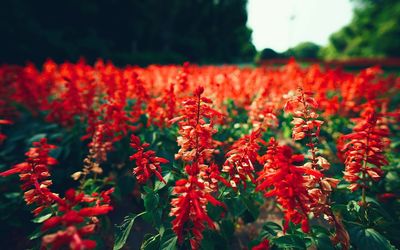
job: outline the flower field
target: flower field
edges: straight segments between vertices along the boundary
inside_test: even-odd
[[[32,65],[20,66],[0,65],[0,201],[2,242],[8,242],[9,249],[266,249],[396,249],[400,246],[400,188],[399,77],[389,75],[377,67],[351,73],[341,70],[321,69],[317,64],[303,69],[293,61],[280,68],[223,66],[200,66],[187,63],[180,66],[117,67],[99,60],[92,66],[83,62],[57,64],[49,59],[40,69]]]

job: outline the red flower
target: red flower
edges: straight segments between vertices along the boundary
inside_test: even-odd
[[[212,102],[210,99],[201,96],[204,90],[202,87],[198,87],[195,91],[195,96],[187,99],[183,101],[182,115],[171,120],[170,122],[173,123],[178,121],[179,129],[179,135],[177,141],[180,148],[178,152],[175,156],[176,159],[181,159],[186,162],[202,161],[211,159],[212,156],[216,149],[217,142],[212,139],[212,135],[216,133],[216,131],[213,127],[213,120],[223,115],[211,107]]]
[[[269,250],[270,248],[269,241],[268,239],[264,239],[261,243],[253,247],[252,246],[252,250]]]
[[[198,249],[203,236],[202,234],[207,224],[211,229],[215,229],[214,223],[208,215],[207,213],[206,206],[208,202],[216,206],[224,206],[224,204],[218,201],[208,193],[205,190],[205,186],[199,178],[195,176],[190,176],[188,180],[184,179],[179,180],[176,182],[173,194],[178,196],[177,198],[173,198],[171,202],[171,209],[170,216],[174,216],[175,218],[172,222],[174,231],[178,237],[178,241],[181,245],[185,236],[189,236],[192,249]],[[185,168],[197,168],[194,166],[188,166]]]
[[[146,112],[148,115],[147,127],[153,124],[162,128],[167,127],[171,124],[169,122],[176,114],[177,110],[176,97],[175,93],[174,84],[172,84],[163,91],[163,95],[158,98],[152,99],[147,103],[147,108]]]
[[[163,182],[166,183],[161,174],[161,168],[160,164],[164,164],[170,162],[162,157],[157,157],[154,151],[150,150],[145,150],[150,144],[146,143],[141,144],[139,136],[132,135],[130,144],[133,149],[137,150],[137,152],[131,156],[130,155],[130,160],[135,160],[136,166],[133,171],[139,183],[145,183],[154,173],[158,179]]]
[[[305,146],[309,147],[310,157],[310,162],[304,163],[303,168],[316,171],[324,171],[330,169],[330,163],[325,158],[320,155],[317,146],[318,144],[320,131],[323,121],[318,119],[319,115],[317,113],[318,104],[314,97],[314,93],[305,91],[299,87],[297,95],[286,103],[285,109],[293,114],[293,121],[290,123],[294,125],[292,136],[294,141],[305,139],[309,140],[308,141]],[[312,206],[311,210],[314,214],[317,217],[323,214],[327,215],[329,222],[334,223],[334,215],[331,209],[330,200],[330,195],[332,191],[338,184],[339,180],[332,178],[325,177],[321,172],[319,177],[311,175],[307,178],[307,185],[309,194],[317,203]]]
[[[106,214],[114,208],[109,205],[109,195],[114,191],[111,189],[103,192],[100,196],[96,194],[92,197],[85,196],[83,193],[79,193],[72,189],[70,189],[65,193],[65,198],[57,202],[58,213],[59,215],[51,217],[44,222],[41,229],[44,232],[57,228],[56,232],[45,235],[42,239],[42,245],[45,249],[51,245],[51,249],[59,249],[65,246],[69,246],[70,249],[82,250],[83,249],[92,249],[96,247],[96,241],[84,239],[87,235],[94,233],[97,221],[99,220],[95,216]]]
[[[263,129],[258,129],[250,133],[250,135],[246,135],[234,143],[230,151],[226,155],[226,160],[223,166],[222,171],[228,173],[230,177],[230,185],[237,191],[237,185],[241,182],[246,188],[246,182],[248,178],[255,184],[254,172],[254,168],[253,164],[256,162],[259,148],[260,148],[259,143],[263,142],[261,138],[262,133]]]
[[[318,178],[322,177],[321,173],[315,170],[309,168],[296,166],[293,164],[304,158],[301,156],[293,155],[290,147],[286,146],[279,146],[275,139],[271,138],[267,152],[261,159],[261,161],[264,165],[263,170],[259,172],[258,182],[256,190],[265,192],[265,197],[277,197],[277,202],[282,205],[285,220],[284,231],[286,231],[290,222],[297,224],[301,224],[302,230],[307,233],[309,231],[308,216],[313,206],[317,201],[309,194],[307,185],[309,177]]]
[[[222,179],[217,165],[212,163],[209,167],[206,163],[211,160],[212,156],[215,151],[216,142],[212,139],[212,135],[216,132],[213,127],[213,117],[222,115],[210,107],[212,100],[201,96],[204,90],[201,86],[195,90],[195,96],[187,99],[183,103],[184,107],[182,116],[174,119],[171,122],[179,121],[179,130],[178,145],[181,147],[175,159],[180,159],[191,164],[185,167],[185,171],[188,176],[187,179],[182,179],[176,182],[173,194],[178,196],[171,200],[171,210],[170,215],[176,217],[172,222],[174,231],[178,237],[178,242],[181,244],[186,237],[189,239],[192,249],[199,249],[201,241],[203,237],[202,233],[208,224],[211,229],[215,229],[214,223],[208,215],[206,210],[206,206],[209,202],[214,205],[226,206],[214,198],[210,193],[217,190],[218,186],[218,180]]]
[[[298,91],[298,95],[288,101],[285,106],[285,111],[292,113],[294,117],[292,122],[290,123],[294,125],[292,133],[293,140],[301,140],[307,136],[319,137],[320,128],[323,123],[323,121],[316,119],[320,116],[314,111],[318,108],[318,104],[313,97],[313,92],[306,92],[299,88]]]
[[[341,136],[338,142],[338,148],[344,153],[345,161],[344,179],[350,183],[349,188],[352,192],[361,187],[363,189],[367,188],[367,183],[369,180],[378,181],[382,178],[384,172],[380,167],[387,165],[388,162],[384,154],[384,149],[388,140],[389,130],[387,126],[383,121],[382,115],[377,113],[373,107],[372,103],[368,103],[361,114],[361,117],[353,120],[357,123],[356,124],[353,129],[353,133]]]
[[[54,145],[47,144],[47,140],[44,138],[38,142],[34,142],[33,145],[26,154],[27,158],[25,162],[15,165],[9,170],[0,173],[0,176],[5,177],[14,174],[19,174],[20,179],[22,182],[21,188],[25,191],[24,195],[27,205],[35,203],[38,207],[33,211],[36,216],[46,207],[50,206],[54,199],[59,199],[57,195],[51,192],[48,187],[52,184],[52,180],[47,179],[51,176],[48,170],[48,166],[57,164],[57,160],[49,156],[50,150],[55,149]]]
[[[382,202],[387,202],[395,199],[398,198],[398,195],[394,193],[384,193],[379,195],[378,196],[378,200]]]

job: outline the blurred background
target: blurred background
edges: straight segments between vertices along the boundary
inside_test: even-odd
[[[400,1],[396,0],[209,0],[76,0],[63,1],[43,0],[38,1],[24,0],[2,0],[0,4],[0,63],[11,63],[22,64],[28,61],[41,64],[49,57],[59,63],[66,60],[75,61],[84,56],[89,63],[99,58],[112,61],[118,65],[132,64],[145,65],[152,63],[167,64],[187,61],[203,64],[235,63],[239,64],[274,59],[286,59],[290,57],[308,60],[325,60],[360,58],[400,58]]]

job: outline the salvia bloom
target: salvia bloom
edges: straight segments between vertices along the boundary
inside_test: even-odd
[[[102,168],[100,164],[107,161],[107,154],[113,149],[112,136],[112,131],[110,130],[108,125],[101,122],[100,121],[97,125],[95,130],[93,134],[91,142],[88,144],[89,148],[89,154],[84,160],[84,167],[82,171],[75,172],[72,176],[73,180],[77,180],[81,178],[84,179],[88,174],[92,173],[96,175],[104,173]]]
[[[294,117],[291,123],[295,126],[292,131],[292,138],[295,140],[301,140],[308,135],[319,137],[320,128],[323,123],[323,121],[316,119],[320,116],[314,111],[318,108],[318,104],[313,97],[313,92],[306,92],[299,88],[298,90],[298,94],[289,100],[287,102],[284,108],[286,111],[292,113]]]
[[[278,202],[282,206],[285,220],[284,231],[288,229],[289,222],[296,224],[301,224],[303,232],[309,232],[309,228],[308,215],[311,211],[312,206],[318,202],[308,193],[308,180],[310,177],[317,178],[321,178],[322,174],[318,171],[302,166],[297,166],[293,164],[304,160],[303,155],[294,155],[290,147],[286,146],[279,146],[275,139],[271,137],[266,154],[260,157],[260,163],[264,164],[263,168],[258,174],[256,190],[265,192],[265,197],[276,197]]]
[[[276,114],[277,112],[280,101],[278,98],[279,95],[271,96],[270,89],[265,87],[260,95],[257,95],[251,104],[248,108],[249,121],[252,123],[253,127],[257,129],[260,128],[266,129],[269,127],[276,127],[279,122]]]
[[[372,104],[367,104],[362,112],[360,118],[354,119],[355,125],[352,133],[340,137],[338,143],[338,148],[344,153],[345,163],[344,179],[348,182],[351,183],[348,188],[352,191],[362,188],[364,191],[367,187],[367,184],[370,180],[375,181],[379,181],[385,172],[380,167],[387,165],[388,162],[384,154],[384,149],[388,142],[389,128],[383,120],[382,114],[377,113]]]
[[[181,245],[185,236],[189,236],[192,249],[197,249],[200,247],[200,243],[203,237],[202,233],[205,228],[206,223],[211,229],[215,229],[214,223],[208,215],[206,208],[207,203],[209,202],[215,206],[225,206],[208,193],[204,191],[205,187],[204,183],[194,174],[199,171],[198,167],[194,165],[186,166],[187,172],[192,174],[186,179],[182,179],[177,181],[174,188],[173,195],[177,195],[177,197],[171,200],[171,209],[170,216],[174,216],[175,218],[172,222],[174,231],[178,237],[178,241]]]
[[[209,202],[214,205],[224,206],[224,204],[216,200],[210,193],[217,190],[217,180],[221,180],[218,167],[212,164],[209,167],[206,163],[211,160],[212,156],[215,151],[216,142],[212,139],[212,135],[217,131],[213,128],[213,117],[222,115],[210,107],[212,101],[207,98],[201,96],[204,90],[201,86],[195,90],[195,96],[187,99],[183,103],[183,115],[172,120],[172,122],[178,121],[180,135],[177,139],[180,149],[176,157],[190,164],[185,167],[185,171],[188,177],[177,181],[174,190],[174,194],[178,196],[171,200],[171,210],[170,215],[176,217],[172,222],[174,231],[178,237],[178,241],[181,245],[185,238],[189,238],[192,249],[199,249],[201,241],[203,237],[202,233],[207,225],[212,229],[216,229],[213,222],[207,213],[206,206]]]
[[[249,178],[254,184],[255,182],[254,172],[255,172],[253,164],[256,162],[258,154],[260,147],[259,143],[263,142],[261,138],[262,133],[263,129],[256,129],[256,130],[245,136],[241,138],[233,144],[230,151],[226,155],[226,160],[223,166],[222,171],[228,173],[230,178],[230,186],[236,190],[239,183],[242,183],[246,188],[246,182]]]
[[[173,123],[178,121],[179,129],[179,137],[176,139],[180,148],[178,152],[175,156],[176,159],[181,159],[186,162],[190,162],[208,160],[212,158],[212,156],[216,151],[217,142],[212,139],[212,135],[216,133],[216,131],[213,127],[214,125],[213,121],[217,118],[223,115],[211,107],[212,101],[204,96],[201,96],[204,90],[204,87],[198,87],[195,91],[195,96],[186,99],[183,102],[182,116],[176,117],[169,122]]]
[[[33,147],[26,153],[27,158],[26,161],[15,165],[10,169],[1,173],[0,176],[5,177],[14,174],[18,174],[22,183],[21,187],[24,192],[25,190],[24,197],[27,205],[34,204],[38,207],[33,212],[36,216],[45,208],[51,205],[54,199],[59,199],[58,196],[50,191],[49,187],[53,182],[49,179],[50,175],[48,167],[57,163],[56,159],[49,156],[49,152],[56,147],[55,146],[47,143],[46,138],[43,138],[39,141],[33,143]]]
[[[46,220],[43,224],[41,230],[44,232],[48,232],[42,239],[42,249],[59,249],[67,246],[72,250],[94,249],[97,243],[93,240],[85,239],[88,235],[95,233],[96,225],[99,221],[96,216],[107,214],[114,208],[109,205],[110,201],[110,195],[113,191],[113,189],[105,191],[99,194],[95,193],[90,196],[78,192],[70,188],[66,193],[64,199],[57,201],[58,214]]]
[[[136,166],[133,171],[139,183],[146,183],[150,177],[154,174],[160,181],[166,183],[161,174],[162,170],[160,164],[164,164],[170,162],[163,158],[156,156],[155,151],[151,150],[146,150],[150,145],[146,143],[141,144],[140,138],[132,134],[130,144],[132,148],[138,151],[131,156],[130,155],[130,160],[135,160]]]
[[[285,106],[285,110],[293,114],[293,120],[291,123],[294,125],[293,130],[292,137],[294,141],[307,140],[306,145],[309,149],[309,155],[306,155],[310,161],[305,163],[303,166],[316,171],[325,171],[330,168],[330,164],[327,159],[320,155],[319,154],[318,144],[320,131],[323,121],[319,119],[319,115],[317,113],[318,104],[314,97],[314,93],[304,91],[299,87],[297,95],[288,101]],[[330,223],[336,224],[333,212],[331,211],[330,200],[330,194],[340,181],[336,179],[327,177],[321,175],[318,179],[313,176],[309,176],[307,185],[309,190],[309,193],[318,203],[311,207],[315,217],[323,214],[327,216]]]
[[[174,118],[177,111],[177,103],[174,84],[171,84],[170,86],[164,89],[162,95],[155,99],[151,99],[147,104],[147,108],[146,112],[148,116],[147,126],[153,124],[161,128],[167,127],[170,125],[169,121]]]

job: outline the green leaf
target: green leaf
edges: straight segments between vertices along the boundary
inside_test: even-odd
[[[360,209],[360,207],[357,201],[352,200],[352,201],[349,202],[347,206],[347,210],[350,212],[354,212],[358,213]]]
[[[260,211],[259,212],[259,207],[255,202],[255,200],[250,197],[247,197],[243,196],[242,199],[247,209],[250,213],[252,216],[254,220],[258,218]]]
[[[336,249],[333,246],[328,234],[324,233],[321,231],[319,231],[316,235],[316,237],[314,238],[317,249],[332,250]]]
[[[42,228],[38,228],[28,236],[29,241],[30,240],[34,240],[39,238],[40,237],[44,234],[41,229]]]
[[[21,196],[21,193],[19,192],[10,192],[12,193],[7,193],[3,195],[8,199],[16,199]]]
[[[220,226],[222,235],[228,240],[232,238],[234,233],[234,225],[232,221],[230,220],[224,219],[223,221],[222,219]]]
[[[156,192],[160,190],[161,189],[167,185],[165,183],[158,180],[156,180],[154,187],[154,192]],[[172,180],[172,175],[173,174],[169,173],[167,174],[163,177],[166,183],[168,183],[171,178]]]
[[[395,249],[387,239],[373,228],[364,228],[359,226],[355,226],[351,228],[350,227],[349,231],[351,242],[354,245],[359,249],[372,249],[391,250]]]
[[[305,249],[306,249],[306,247],[304,242],[299,236],[295,235],[284,235],[274,240],[273,243],[279,247],[284,248]]]
[[[152,192],[146,193],[148,194],[143,194],[142,197],[144,201],[144,205],[147,211],[151,211],[156,209],[158,205],[159,201],[159,196],[158,194],[151,191]]]
[[[177,237],[174,232],[170,229],[168,229],[163,233],[161,238],[160,249],[163,250],[175,250],[177,249],[176,245],[177,241]]]
[[[233,214],[234,217],[241,216],[246,210],[246,208],[242,200],[239,199],[239,197],[234,197],[232,198],[226,198],[224,201],[228,208],[229,212]]]
[[[261,233],[266,236],[266,235],[270,235],[275,236],[277,235],[277,231],[282,231],[282,229],[280,225],[276,223],[272,222],[266,222],[263,226],[262,231]]]
[[[160,236],[158,233],[157,235],[151,236],[146,239],[142,244],[140,249],[143,250],[159,250],[160,242]]]
[[[52,216],[52,213],[51,212],[43,215],[41,215],[33,219],[32,222],[37,223],[41,223],[48,219]]]
[[[113,250],[118,250],[122,248],[125,244],[134,223],[137,218],[142,215],[146,213],[144,212],[136,215],[134,214],[129,215],[125,217],[123,222],[119,227],[118,225],[116,231],[115,236],[115,241],[114,245]]]

